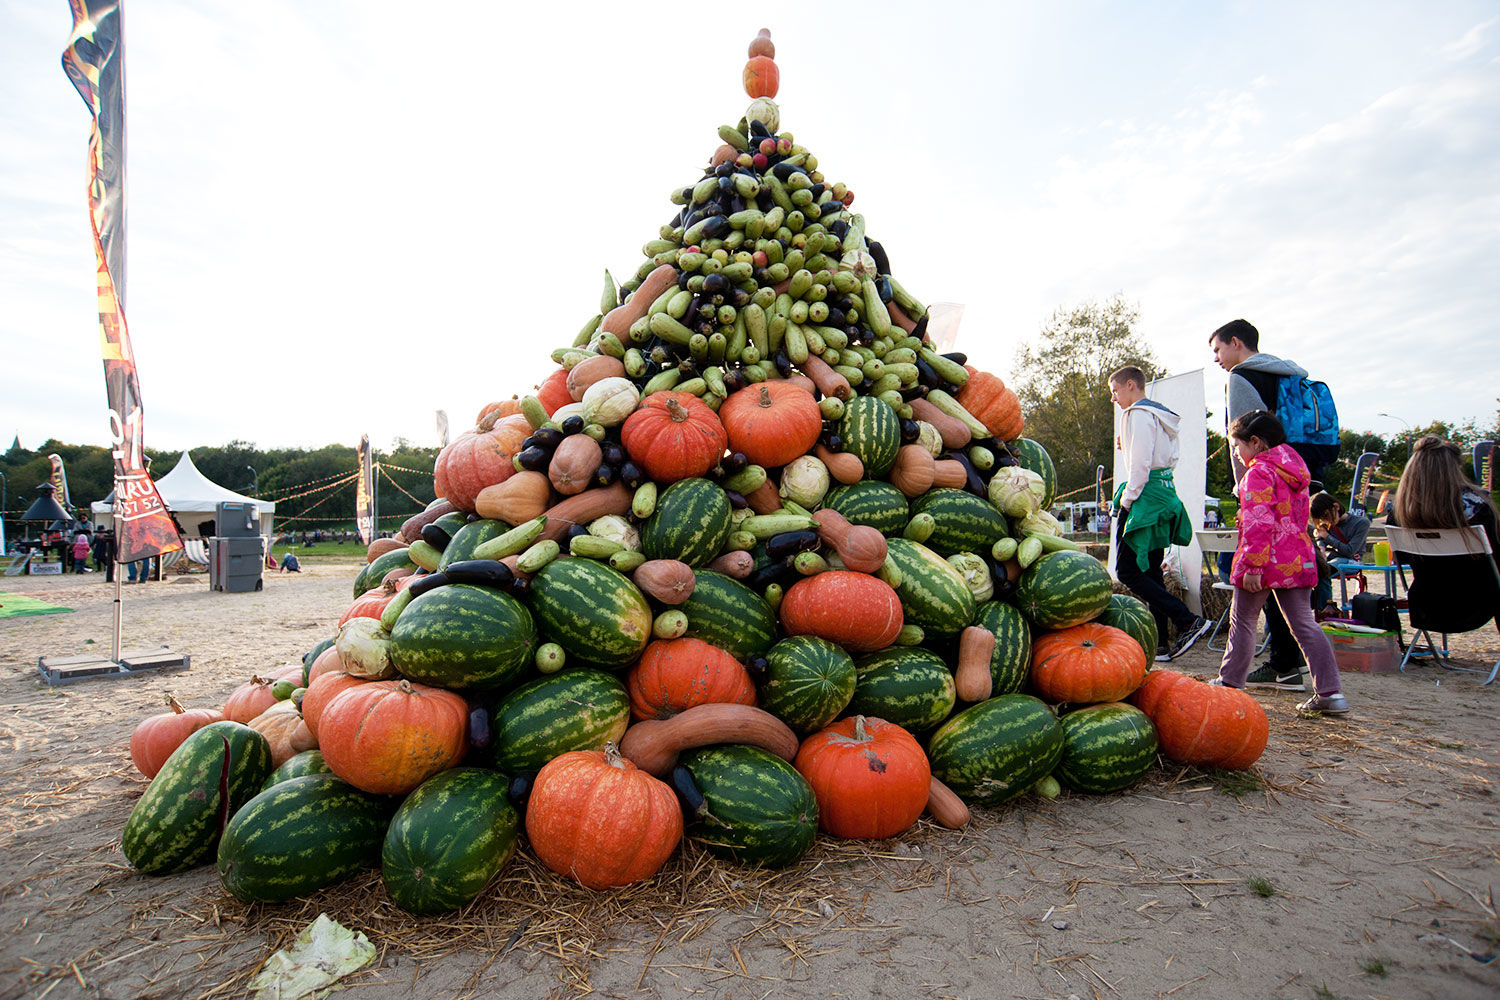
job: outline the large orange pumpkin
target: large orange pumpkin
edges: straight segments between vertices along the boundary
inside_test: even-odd
[[[540,860],[550,869],[595,890],[627,885],[653,876],[673,853],[683,834],[682,810],[671,788],[620,755],[612,743],[601,751],[586,750],[565,752],[545,765],[537,774],[528,797],[525,822],[529,842]]]
[[[902,605],[896,592],[880,579],[866,574],[844,570],[831,570],[799,580],[786,591],[778,610],[787,635],[811,635],[831,641],[854,653],[875,651],[889,646],[900,632],[904,622]]]
[[[306,686],[310,686],[315,679],[325,673],[343,671],[343,665],[342,657],[337,650],[336,645],[330,645],[314,659],[308,670]]]
[[[743,82],[746,93],[752,98],[775,98],[779,89],[779,68],[771,56],[757,55],[750,58],[746,63],[743,74]]]
[[[316,738],[318,733],[318,725],[323,711],[334,698],[345,691],[364,683],[373,683],[367,679],[348,673],[339,668],[321,673],[311,680],[303,696],[301,707],[303,719],[312,735]]]
[[[171,711],[148,717],[138,724],[132,733],[129,744],[132,761],[141,773],[150,779],[156,775],[169,757],[185,739],[200,728],[223,719],[223,715],[219,710],[205,709],[185,709],[175,697],[168,695],[166,700]]]
[[[337,622],[339,627],[354,618],[363,617],[379,619],[387,606],[397,593],[394,586],[388,588],[383,583],[382,586],[368,590],[353,602]]]
[[[1024,419],[1017,396],[999,377],[966,365],[970,378],[955,397],[962,406],[988,429],[995,438],[1008,441],[1020,438],[1024,430]]]
[[[1262,706],[1243,690],[1211,685],[1172,670],[1159,669],[1150,671],[1130,700],[1148,716],[1157,729],[1161,750],[1169,758],[1180,763],[1229,769],[1248,769],[1263,752],[1268,740],[1268,721]]]
[[[491,430],[482,431],[477,428],[461,434],[440,452],[434,464],[434,485],[437,495],[450,501],[458,509],[472,513],[476,496],[485,487],[503,482],[516,472],[512,459],[522,448],[522,443],[531,433],[530,425],[522,414],[514,414],[499,419]]]
[[[458,765],[466,749],[468,706],[464,699],[453,692],[403,680],[366,682],[339,693],[323,708],[318,723],[318,744],[332,772],[364,791],[379,794],[406,794],[436,773]]]
[[[521,412],[519,398],[513,397],[505,400],[488,403],[480,410],[475,420],[476,426],[484,423],[486,418],[493,414],[497,418],[511,415]]]
[[[277,678],[255,675],[248,681],[237,687],[227,699],[222,713],[225,720],[247,724],[278,700],[272,690]]]
[[[1032,645],[1031,685],[1044,700],[1084,705],[1123,700],[1138,688],[1144,679],[1148,666],[1142,646],[1121,629],[1096,623],[1086,623],[1042,635]]]
[[[742,664],[725,650],[694,638],[651,641],[627,675],[626,681],[633,719],[667,719],[694,705],[710,703],[756,704],[756,692],[748,672]]]
[[[857,716],[838,721],[804,740],[793,763],[812,788],[818,800],[820,828],[837,837],[853,839],[881,839],[897,835],[912,826],[920,816],[930,795],[931,775],[929,762],[920,744],[901,726],[876,718]]]
[[[718,415],[699,398],[690,394],[665,391],[648,395],[626,419],[621,429],[621,442],[633,461],[640,465],[649,477],[663,485],[683,479],[703,476],[722,459],[727,442],[727,435]]]
[[[770,468],[781,466],[809,452],[816,443],[822,429],[822,415],[812,394],[788,381],[770,381],[749,386],[730,395],[720,407],[718,415],[727,433],[730,448],[746,455],[750,462]]]

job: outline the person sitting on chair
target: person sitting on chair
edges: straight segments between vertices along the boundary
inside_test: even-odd
[[[1357,576],[1361,571],[1349,567],[1364,561],[1364,549],[1370,525],[1370,519],[1358,513],[1344,511],[1341,504],[1326,492],[1321,492],[1311,499],[1310,510],[1319,551],[1330,563],[1336,577]],[[1326,606],[1332,603],[1332,577],[1325,581],[1320,578],[1319,585],[1314,589],[1313,604],[1315,610],[1326,610]]]
[[[1491,495],[1474,484],[1464,473],[1459,448],[1435,435],[1426,435],[1415,443],[1411,457],[1401,475],[1388,523],[1411,528],[1440,529],[1473,525],[1481,527],[1489,541],[1496,564],[1500,569],[1500,539],[1497,535],[1497,515]]]

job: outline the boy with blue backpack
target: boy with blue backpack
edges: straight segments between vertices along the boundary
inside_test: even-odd
[[[1226,394],[1226,428],[1247,411],[1266,410],[1276,415],[1285,429],[1287,442],[1306,462],[1311,478],[1310,492],[1321,491],[1325,467],[1337,458],[1339,448],[1338,419],[1331,395],[1325,383],[1309,379],[1307,370],[1292,362],[1259,351],[1259,331],[1245,319],[1236,319],[1214,331],[1209,340],[1216,362],[1230,374]],[[1280,611],[1272,601],[1265,608],[1270,640],[1270,656],[1265,665],[1253,671],[1246,679],[1246,686],[1305,691],[1302,673],[1306,663]],[[1246,470],[1231,447],[1230,461],[1237,486]]]

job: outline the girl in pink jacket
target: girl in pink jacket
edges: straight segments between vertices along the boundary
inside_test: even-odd
[[[1310,668],[1316,695],[1297,706],[1302,712],[1342,715],[1349,711],[1331,644],[1313,617],[1310,594],[1317,581],[1316,557],[1307,528],[1310,516],[1309,473],[1304,460],[1287,444],[1283,427],[1273,413],[1257,409],[1240,416],[1230,428],[1231,444],[1247,470],[1239,486],[1239,536],[1230,577],[1234,588],[1229,639],[1216,683],[1242,689],[1254,658],[1257,623],[1267,600],[1273,595]]]

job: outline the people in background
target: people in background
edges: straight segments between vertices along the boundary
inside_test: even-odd
[[[1245,687],[1256,648],[1256,624],[1269,599],[1274,596],[1292,636],[1308,664],[1314,683],[1315,695],[1298,705],[1300,712],[1342,716],[1349,711],[1332,645],[1313,617],[1310,593],[1317,580],[1314,546],[1307,528],[1310,516],[1309,475],[1305,462],[1286,442],[1284,430],[1274,415],[1258,410],[1243,415],[1230,426],[1230,440],[1246,470],[1239,487],[1239,533],[1232,568],[1233,595],[1229,638],[1216,683],[1235,688]]]
[[[101,530],[95,534],[93,546],[93,559],[96,570],[102,568],[105,572],[105,582],[110,583],[114,582],[115,541],[113,532],[109,530]]]
[[[284,554],[280,564],[279,572],[300,572],[300,562],[298,558],[292,551],[288,550]]]
[[[1442,529],[1475,525],[1482,528],[1489,540],[1496,563],[1500,568],[1500,536],[1497,532],[1497,517],[1492,496],[1472,482],[1464,472],[1460,451],[1455,445],[1434,435],[1427,435],[1417,441],[1399,482],[1389,523],[1412,528]]]
[[[71,551],[73,572],[78,573],[88,572],[87,562],[92,548],[88,534],[80,530],[76,535],[73,542]]]
[[[1326,580],[1321,577],[1312,597],[1314,608],[1324,612],[1332,602],[1332,581],[1335,577],[1358,576],[1361,571],[1352,567],[1364,561],[1364,550],[1370,526],[1370,518],[1355,512],[1346,512],[1338,501],[1326,492],[1321,492],[1312,498],[1310,508],[1316,544],[1331,567],[1331,573]]]

